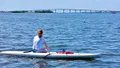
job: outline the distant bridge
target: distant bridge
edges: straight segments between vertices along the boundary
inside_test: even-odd
[[[55,13],[75,13],[88,12],[92,12],[90,13],[94,12],[96,13],[109,12],[120,12],[118,11],[105,10],[96,10],[84,9],[38,9],[41,10],[50,10],[54,12]],[[30,12],[34,12],[36,10],[30,10]]]
[[[108,12],[110,11],[99,10],[95,10],[83,9],[50,9],[55,13],[59,12],[66,13],[75,13],[88,12]]]

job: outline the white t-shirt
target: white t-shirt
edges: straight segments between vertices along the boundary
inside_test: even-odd
[[[41,49],[45,48],[44,44],[45,42],[45,41],[44,37],[39,38],[38,35],[34,37],[33,42],[33,47],[32,48],[39,51]]]

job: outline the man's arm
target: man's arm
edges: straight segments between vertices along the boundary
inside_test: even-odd
[[[47,50],[50,51],[50,50],[46,42],[44,42],[44,44]]]

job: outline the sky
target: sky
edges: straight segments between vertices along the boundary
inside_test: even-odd
[[[31,10],[46,9],[84,9],[99,10],[113,10],[120,11],[120,0],[0,0],[0,11],[4,11],[15,10]]]

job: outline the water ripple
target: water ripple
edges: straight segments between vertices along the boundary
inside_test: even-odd
[[[93,61],[84,61],[80,60],[72,61],[63,61],[57,60],[59,61],[49,60],[45,60],[41,61],[41,59],[37,59],[15,58],[16,57],[12,58],[11,57],[8,59],[4,56],[0,56],[0,67],[5,68],[9,67],[10,68],[22,68],[20,67],[29,68],[37,68],[41,67],[50,68],[56,67],[59,68],[63,67],[64,68],[80,68],[78,67],[85,68],[105,68],[103,67],[110,68],[116,68],[120,67],[119,53],[120,51],[120,26],[119,28],[120,22],[119,24],[120,20],[119,21],[120,16],[119,13],[114,15],[107,13],[76,13],[70,14],[72,13],[65,14],[67,13],[59,14],[46,14],[48,13],[43,14],[35,13],[37,14],[31,13],[27,14],[18,14],[20,13],[14,14],[10,14],[12,13],[4,14],[4,13],[0,15],[0,51],[3,50],[27,50],[31,49],[32,45],[32,41],[37,32],[36,32],[38,28],[42,28],[44,31],[44,36],[52,52],[53,51],[60,51],[63,49],[65,49],[69,51],[80,52],[86,52],[97,53],[95,52],[106,54],[106,55]],[[4,60],[7,59],[7,61]]]

